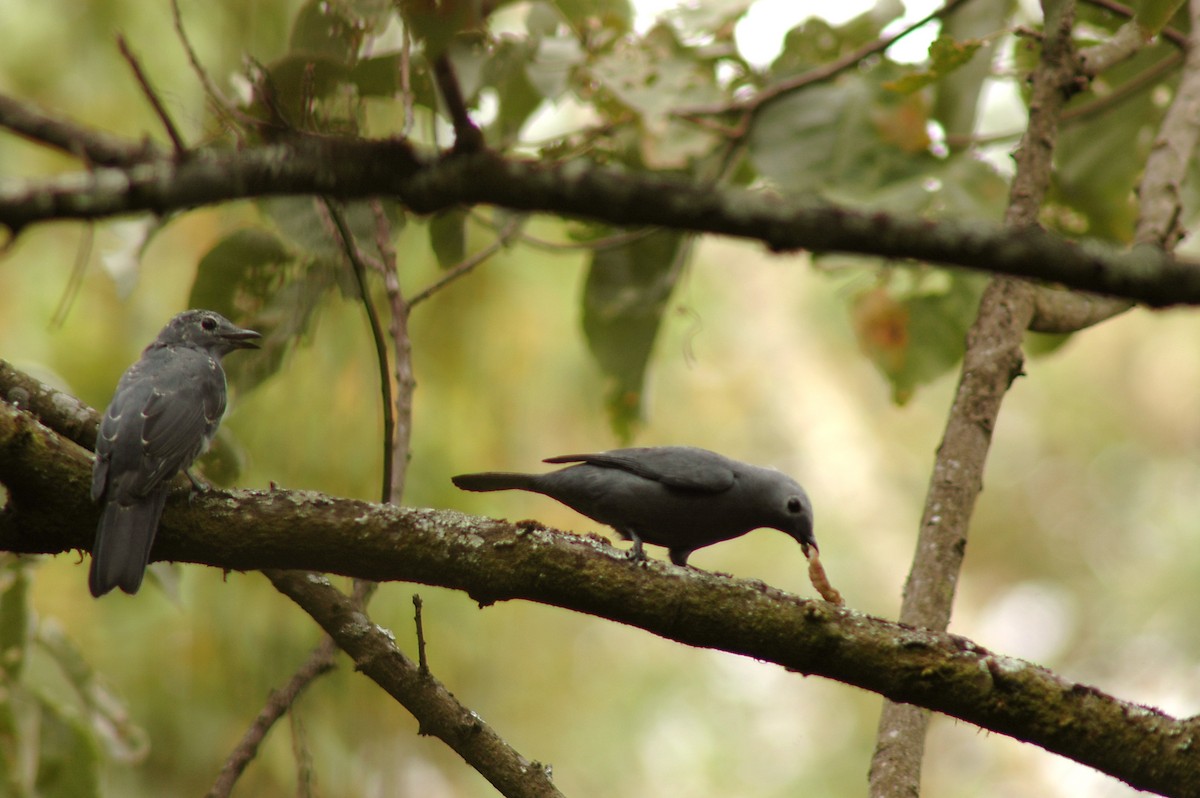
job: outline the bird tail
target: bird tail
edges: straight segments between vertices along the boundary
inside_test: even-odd
[[[450,479],[456,487],[465,490],[479,492],[510,490],[527,490],[536,491],[536,475],[528,474],[501,472],[484,472],[454,476]]]
[[[89,575],[89,587],[93,597],[99,597],[118,587],[128,594],[136,593],[140,587],[166,497],[166,492],[160,492],[132,505],[113,500],[106,503],[97,531]]]

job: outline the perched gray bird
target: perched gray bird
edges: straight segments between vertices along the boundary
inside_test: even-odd
[[[130,595],[139,589],[172,479],[179,471],[188,469],[198,455],[206,449],[217,430],[226,406],[226,381],[219,359],[237,348],[257,348],[258,332],[238,327],[216,312],[190,309],[175,316],[122,377],[100,424],[93,473],[92,498],[104,504],[92,554],[89,582],[91,593],[98,598],[117,586]]]
[[[549,496],[596,521],[611,526],[625,538],[633,541],[631,559],[644,559],[643,542],[668,547],[671,562],[683,566],[694,550],[739,536],[758,528],[775,528],[799,541],[807,557],[810,545],[816,551],[811,504],[803,489],[792,479],[777,471],[747,464],[696,447],[672,446],[620,449],[596,454],[568,455],[545,459],[549,463],[577,463],[561,470],[541,474],[487,472],[454,476],[451,481],[459,488],[472,491],[525,490]]]

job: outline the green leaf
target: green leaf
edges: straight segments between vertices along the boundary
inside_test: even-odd
[[[566,92],[573,70],[586,61],[586,55],[576,38],[569,36],[548,36],[538,41],[536,56],[526,64],[525,69],[527,78],[538,93],[544,98],[553,101]]]
[[[634,142],[642,164],[652,169],[685,168],[691,160],[712,151],[718,140],[714,133],[675,118],[673,112],[676,108],[714,104],[726,99],[724,92],[717,86],[711,62],[699,57],[695,51],[680,44],[670,27],[658,25],[643,38],[620,42],[609,52],[593,61],[590,69],[591,77],[611,99],[623,107],[611,115],[620,117],[631,111],[638,115],[641,129]]]
[[[891,383],[893,401],[901,405],[907,402],[919,386],[926,384],[946,373],[960,362],[965,348],[966,332],[974,320],[986,278],[979,275],[923,268],[918,271],[905,268],[889,272],[887,285],[860,292],[851,305],[853,327],[861,349]]]
[[[345,248],[320,200],[309,196],[269,198],[258,203],[292,250],[311,256],[345,259]],[[381,258],[382,254],[378,245],[379,225],[376,202],[382,210],[393,238],[403,227],[405,220],[403,209],[395,201],[379,199],[342,203],[340,207],[358,249],[373,258]]]
[[[734,27],[752,4],[754,0],[705,0],[705,2],[687,3],[676,6],[667,12],[666,19],[683,38],[690,39],[714,37],[719,40],[732,37]]]
[[[539,45],[530,39],[501,39],[493,49],[484,73],[485,85],[495,90],[499,106],[495,119],[488,126],[488,140],[493,142],[510,143],[516,139],[523,125],[544,100],[540,90],[531,82],[527,68],[534,59]]]
[[[461,32],[477,28],[482,25],[480,4],[476,2],[435,2],[431,0],[402,0],[399,4],[402,9],[404,21],[413,33],[415,38],[423,43],[426,57],[431,61],[440,56]]]
[[[631,30],[634,17],[632,3],[628,0],[554,0],[553,4],[576,32],[580,34],[595,28],[602,28],[623,35]]]
[[[836,27],[819,17],[812,17],[785,33],[782,51],[771,66],[770,75],[773,80],[787,78],[833,61],[879,39],[885,27],[904,13],[904,5],[898,0],[880,0],[868,11]]]
[[[1009,26],[1009,19],[1016,6],[1015,0],[993,0],[987,3],[962,3],[942,20],[941,34],[960,40],[978,39],[983,41],[983,45],[968,63],[938,81],[935,85],[932,116],[940,122],[948,137],[969,137],[975,130],[980,96],[985,82],[991,78],[993,60],[1000,38],[989,34]],[[966,145],[952,144],[951,149],[965,148]]]
[[[364,59],[358,62],[345,78],[353,84],[361,97],[395,97],[401,92],[400,78],[401,54],[392,53]],[[410,83],[414,104],[428,108],[437,109],[437,98],[434,83],[427,64],[424,59],[412,58],[409,65]]]
[[[327,97],[348,80],[351,68],[339,60],[327,56],[304,53],[291,53],[272,63],[268,68],[272,102],[274,109],[280,112],[289,123],[299,127],[309,111],[313,100]]]
[[[36,780],[36,794],[42,798],[88,798],[99,795],[99,777],[100,753],[94,737],[86,723],[75,713],[43,696],[38,696],[39,716],[38,764]]]
[[[54,624],[41,624],[37,631],[38,648],[47,654],[80,698],[85,714],[90,718],[93,731],[104,743],[109,756],[121,762],[137,762],[144,759],[150,749],[146,732],[132,721],[127,705],[104,684],[79,648]]]
[[[640,39],[621,43],[609,53],[595,60],[591,67],[592,76],[621,103],[644,117],[667,118],[673,108],[714,103],[723,99],[723,93],[717,88],[709,65],[699,61],[693,52],[680,46],[669,27],[659,25]]]
[[[290,38],[289,47],[292,52],[313,58],[321,57],[333,63],[349,65],[355,60],[362,41],[362,27],[346,14],[341,4],[327,0],[310,0],[297,12]]]
[[[902,94],[911,94],[947,76],[966,64],[973,58],[983,45],[982,40],[974,39],[958,41],[947,35],[941,35],[929,45],[929,65],[924,69],[909,72],[896,79],[884,82],[882,87]]]
[[[613,428],[622,440],[628,440],[641,417],[645,372],[666,304],[680,273],[678,259],[684,235],[673,231],[657,231],[624,245],[599,249],[592,257],[583,294],[583,327],[590,351],[610,381],[607,403]]]
[[[1136,5],[1135,19],[1144,35],[1148,39],[1158,34],[1169,23],[1176,12],[1183,4],[1183,0],[1141,0]]]
[[[466,208],[453,208],[433,216],[429,223],[429,233],[431,245],[441,268],[449,268],[464,260],[466,248],[465,236]]]
[[[750,159],[758,171],[789,193],[811,192],[835,183],[843,183],[865,163],[877,157],[878,139],[871,134],[867,112],[871,103],[871,92],[863,80],[853,78],[832,83],[814,86],[801,93],[786,96],[768,105],[761,111],[748,139]]]
[[[263,304],[283,278],[284,268],[293,261],[294,255],[278,236],[258,228],[246,228],[232,233],[220,241],[201,258],[189,298],[189,307],[215,310],[232,319],[241,316],[241,309],[255,309]]]
[[[1131,241],[1137,213],[1135,190],[1156,135],[1165,108],[1155,98],[1156,89],[1172,82],[1168,75],[1162,81],[1141,87],[1099,116],[1078,124],[1064,126],[1055,149],[1055,168],[1050,198],[1053,203],[1064,204],[1084,217],[1084,225],[1061,228],[1074,235],[1082,234],[1115,242]],[[1073,101],[1069,108],[1085,107],[1117,91],[1127,82],[1138,79],[1171,52],[1166,48],[1146,48],[1133,57],[1106,71],[1099,91],[1090,90]]]

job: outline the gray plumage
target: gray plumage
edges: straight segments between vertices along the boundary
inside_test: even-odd
[[[104,504],[92,552],[89,587],[96,598],[117,587],[130,594],[139,590],[172,477],[189,466],[208,446],[219,425],[226,406],[226,381],[219,359],[237,348],[255,348],[259,333],[238,327],[216,312],[192,309],[176,315],[121,378],[99,426],[91,498]]]
[[[672,446],[621,449],[595,454],[567,455],[545,459],[549,463],[575,463],[567,468],[543,474],[491,472],[452,476],[453,483],[461,489],[475,491],[524,490],[546,495],[598,522],[609,526],[634,543],[630,558],[644,559],[643,542],[667,547],[673,564],[685,565],[692,551],[763,527],[781,530],[798,541],[807,555],[809,545],[816,550],[811,503],[804,491],[793,479],[777,471],[744,463],[695,447]]]

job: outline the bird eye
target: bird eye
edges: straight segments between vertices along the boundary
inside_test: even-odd
[[[786,507],[789,513],[799,513],[802,509],[802,503],[798,497],[792,497],[788,499]]]
[[[201,322],[201,326],[204,330],[208,331],[212,331],[217,327],[217,323],[215,319],[211,317],[204,317]]]

